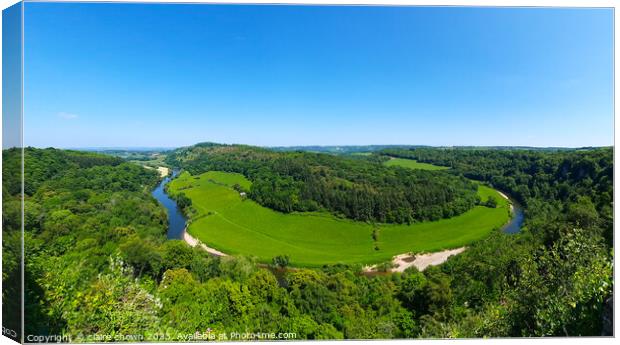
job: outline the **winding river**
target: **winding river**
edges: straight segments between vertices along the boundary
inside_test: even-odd
[[[522,208],[519,203],[512,199],[508,199],[512,206],[512,217],[508,224],[504,226],[503,230],[505,233],[512,234],[518,233],[521,229],[524,219],[524,214]]]
[[[167,239],[183,239],[183,235],[186,224],[186,220],[179,208],[177,206],[176,202],[165,193],[165,185],[178,175],[179,171],[174,169],[171,176],[166,176],[152,192],[152,196],[156,199],[166,208],[168,216],[168,224]]]
[[[186,219],[178,207],[175,201],[166,194],[165,189],[165,185],[178,175],[179,171],[174,169],[171,176],[166,176],[157,187],[153,190],[152,195],[166,208],[168,215],[168,223],[167,239],[183,239],[183,236],[186,224]],[[508,199],[513,206],[512,211],[513,215],[509,223],[504,226],[503,231],[509,234],[514,234],[519,232],[524,219],[524,214],[520,205],[514,199]]]

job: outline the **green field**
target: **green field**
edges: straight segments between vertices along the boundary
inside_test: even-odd
[[[183,192],[192,199],[196,212],[188,229],[189,233],[211,247],[230,254],[243,254],[256,256],[261,262],[270,262],[273,257],[279,255],[289,255],[293,266],[315,266],[338,263],[357,263],[368,264],[386,261],[395,255],[408,252],[425,252],[457,247],[479,240],[509,221],[509,212],[507,204],[494,190],[481,185],[479,191],[483,200],[490,195],[495,195],[500,203],[497,209],[478,206],[459,216],[444,220],[407,225],[383,224],[375,227],[379,230],[379,241],[375,243],[372,237],[374,226],[367,223],[338,218],[328,213],[298,213],[284,214],[262,206],[251,200],[243,198],[231,186],[237,183],[249,189],[251,182],[239,174],[211,171],[196,177],[184,172],[169,184],[170,194]],[[376,243],[380,250],[375,250]]]
[[[445,170],[450,168],[448,167],[439,166],[426,163],[417,162],[416,160],[397,158],[392,158],[384,163],[387,166],[400,166],[412,169],[429,170]]]

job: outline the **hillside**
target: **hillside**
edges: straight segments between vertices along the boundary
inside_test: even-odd
[[[496,232],[471,244],[466,251],[420,273],[413,269],[400,273],[368,277],[360,274],[359,265],[328,265],[318,268],[283,271],[260,269],[253,259],[240,255],[222,258],[211,257],[199,248],[192,249],[183,242],[165,239],[165,212],[149,194],[159,178],[156,172],[107,156],[59,150],[26,149],[25,166],[33,180],[25,197],[24,242],[27,258],[24,272],[27,315],[26,334],[66,334],[76,341],[90,341],[83,335],[132,334],[150,340],[187,341],[182,335],[210,328],[219,332],[295,332],[297,339],[334,339],[564,336],[609,334],[602,321],[610,318],[609,308],[613,287],[613,246],[606,238],[614,232],[611,206],[613,163],[612,149],[553,152],[430,149],[399,153],[409,158],[450,167],[451,174],[464,175],[506,187],[505,191],[524,200],[526,220],[521,232],[512,236]],[[3,284],[8,287],[2,299],[6,307],[19,301],[20,291],[12,288],[20,275],[19,266],[21,196],[19,187],[20,151],[3,150]],[[250,200],[242,201],[235,185],[251,189],[252,180],[237,174],[208,172],[204,175],[183,175],[177,183],[200,183],[192,198],[197,197],[204,186],[216,191],[232,205],[260,206]],[[365,164],[385,161],[380,157],[370,157]],[[295,216],[296,212],[278,213],[278,217]],[[262,205],[262,212],[277,213]],[[223,209],[214,209],[228,217]]]
[[[242,174],[253,183],[248,191],[250,198],[262,205],[284,213],[296,211],[304,212],[325,211],[354,220],[398,224],[437,220],[460,215],[475,206],[480,201],[476,194],[477,185],[466,179],[443,171],[414,170],[398,167],[388,167],[381,164],[382,160],[363,156],[346,157],[320,153],[302,152],[279,152],[255,147],[236,145],[200,144],[172,151],[165,161],[170,165],[182,168],[195,175],[210,171],[222,171]]]

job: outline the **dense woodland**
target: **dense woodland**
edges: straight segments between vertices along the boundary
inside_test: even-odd
[[[612,149],[554,152],[426,149],[422,150],[386,151],[381,154],[408,157],[453,167],[454,177],[440,181],[457,190],[469,188],[460,175],[487,181],[519,198],[525,207],[526,219],[523,231],[515,235],[495,233],[444,264],[418,273],[414,268],[405,272],[368,277],[360,274],[360,267],[344,266],[278,271],[256,267],[251,257],[214,258],[179,241],[165,240],[166,212],[149,194],[159,179],[156,172],[104,156],[49,149],[25,149],[25,167],[28,181],[25,195],[26,297],[26,334],[67,334],[75,340],[93,340],[92,335],[140,335],[146,340],[187,340],[186,336],[199,332],[295,332],[298,339],[518,336],[569,335],[599,335],[604,332],[605,306],[613,288],[610,234],[612,230]],[[185,156],[186,170],[197,171],[208,168],[249,169],[243,172],[261,187],[262,174],[273,174],[284,191],[297,181],[293,175],[325,165],[323,183],[347,186],[368,176],[367,169],[381,172],[371,184],[387,197],[391,179],[401,175],[410,184],[426,175],[409,175],[398,168],[382,169],[381,155],[357,160],[292,153],[280,161],[249,151],[235,163],[223,158],[212,163]],[[3,282],[5,286],[17,276],[19,241],[19,151],[3,151]],[[3,293],[5,313],[17,296]],[[444,205],[451,192],[441,192],[439,205]],[[339,175],[339,165],[351,169],[345,176]],[[310,193],[297,186],[298,197]],[[178,154],[171,162],[181,161]],[[257,199],[262,192],[253,190]]]
[[[546,151],[536,150],[448,149],[415,148],[406,150],[388,149],[380,153],[395,157],[415,159],[422,162],[451,167],[455,171],[464,176],[475,180],[484,181],[509,194],[525,206],[529,213],[540,212],[546,213],[548,209],[560,210],[565,214],[577,212],[583,213],[581,219],[571,219],[580,222],[581,226],[596,227],[598,232],[603,234],[611,246],[613,232],[613,153],[612,148],[572,150],[550,150]]]
[[[476,194],[477,185],[466,179],[448,173],[385,167],[375,161],[363,157],[353,158],[321,153],[301,152],[278,152],[254,147],[235,145],[200,144],[189,148],[179,149],[168,156],[167,163],[187,170],[195,175],[211,170],[241,173],[253,182],[249,196],[262,205],[282,212],[303,211],[328,211],[351,219],[386,223],[407,223],[447,218],[463,213],[480,201]]]

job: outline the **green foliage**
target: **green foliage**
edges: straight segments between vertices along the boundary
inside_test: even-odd
[[[600,335],[604,300],[612,293],[612,259],[609,255],[613,220],[610,212],[612,188],[612,150],[607,148],[586,150],[552,151],[453,149],[416,148],[409,150],[386,150],[382,153],[450,167],[456,173],[490,183],[514,196],[525,205],[526,220],[522,233],[515,235],[496,234],[471,246],[467,251],[442,265],[440,270],[454,278],[450,283],[452,296],[449,311],[441,308],[421,316],[423,337],[535,336]],[[412,292],[399,297],[410,304]],[[433,291],[438,292],[445,288],[438,285]],[[426,310],[418,306],[413,306],[419,311]],[[427,270],[426,275],[436,270]]]
[[[526,220],[521,234],[508,235],[497,232],[471,244],[465,252],[421,273],[412,268],[403,273],[366,276],[359,274],[359,267],[342,265],[326,266],[320,269],[288,269],[272,271],[258,267],[254,258],[234,257],[215,258],[180,241],[165,240],[166,214],[149,194],[158,179],[155,172],[108,157],[57,150],[27,149],[26,165],[33,168],[24,203],[25,288],[26,334],[66,334],[76,341],[93,341],[93,335],[165,335],[167,340],[188,340],[182,336],[205,332],[295,332],[298,339],[549,336],[600,335],[605,302],[613,291],[613,262],[611,242],[613,215],[611,208],[613,160],[609,149],[552,152],[513,150],[420,149],[405,153],[407,158],[451,167],[451,172],[490,183],[524,201]],[[4,150],[3,161],[3,312],[18,306],[20,291],[12,282],[19,281],[21,238],[20,151]],[[381,250],[396,238],[401,242],[411,240],[410,227],[392,224],[371,237],[375,225],[369,223],[360,236],[371,249],[373,242],[381,243]],[[209,174],[213,192],[221,192],[219,202],[237,202],[239,195],[233,184],[249,189],[250,182],[226,173]],[[477,210],[506,213],[506,202],[482,184],[478,189],[480,203],[496,197],[497,209],[476,206],[465,213],[484,223]],[[357,160],[381,163],[381,156],[361,157]],[[204,219],[223,219],[206,213],[196,223]],[[292,231],[291,238],[311,238]],[[295,251],[284,252],[294,260]],[[446,243],[450,238],[438,238],[437,242]],[[207,182],[190,178],[188,183]],[[189,188],[186,197],[195,200]],[[350,220],[339,220],[344,227]],[[451,219],[436,222],[446,225]]]
[[[132,236],[122,242],[119,247],[125,262],[133,267],[134,267],[134,275],[138,277],[147,274],[154,278],[158,277],[164,264],[162,256],[158,250],[157,246],[144,239],[140,238],[136,236]]]
[[[492,208],[496,208],[498,204],[496,197],[490,196],[485,203],[485,206]]]
[[[239,256],[235,257],[224,257],[220,259],[220,263],[219,268],[221,274],[226,276],[233,280],[239,281],[243,281],[247,279],[252,274],[257,271],[256,261],[251,258],[244,256]]]
[[[388,167],[374,160],[305,152],[278,152],[248,146],[234,145],[230,146],[213,144],[201,145],[179,149],[169,154],[167,160],[169,164],[183,168],[195,175],[210,171],[220,171],[240,173],[252,182],[249,196],[259,204],[282,212],[326,210],[351,219],[363,221],[376,221],[386,223],[409,223],[416,221],[436,220],[461,214],[472,208],[476,201],[476,185],[467,180],[441,171],[415,170],[399,167]]]
[[[588,196],[582,196],[576,199],[578,200],[567,205],[567,218],[575,224],[579,226],[590,228],[598,225],[599,221],[599,216],[595,206],[592,202]]]
[[[27,317],[26,334],[43,334],[68,332],[74,336],[91,332],[93,327],[111,332],[112,328],[128,331],[133,328],[123,328],[119,325],[108,324],[102,319],[89,326],[89,318],[105,318],[117,319],[122,315],[86,315],[95,311],[86,307],[92,302],[83,300],[88,296],[98,299],[103,298],[95,289],[108,289],[112,299],[124,294],[135,295],[137,302],[144,296],[136,285],[122,283],[128,290],[121,292],[115,290],[122,276],[110,272],[109,258],[116,256],[121,242],[132,236],[150,237],[154,247],[163,241],[166,215],[148,194],[158,180],[157,174],[127,163],[117,158],[87,153],[49,149],[43,150],[26,148],[24,165],[27,184],[24,204],[25,286]],[[21,153],[16,150],[3,151],[3,162],[10,162],[3,166],[3,218],[4,246],[13,243],[5,231],[20,231],[20,191],[11,186],[19,185],[19,166]],[[149,262],[142,270],[155,276],[151,269],[157,262],[150,262],[129,239],[124,252],[136,264]],[[18,245],[14,251],[5,247],[3,260],[8,269],[20,257]],[[3,280],[20,281],[12,276],[20,271],[13,267],[10,272],[3,269]],[[146,327],[139,324],[142,311],[128,316],[136,327]],[[123,306],[120,300],[113,308],[126,313],[135,306]],[[16,298],[3,294],[3,298],[19,302]],[[139,275],[140,267],[134,266],[135,274]],[[133,327],[127,321],[123,327]]]
[[[159,329],[159,312],[162,306],[158,299],[133,280],[131,270],[120,260],[112,258],[110,266],[110,273],[100,276],[82,292],[78,292],[69,310],[62,316],[66,321],[66,332],[75,336],[79,340],[94,341],[96,335],[144,335]]]
[[[164,242],[161,249],[162,253],[162,259],[165,269],[190,268],[193,258],[194,254],[191,248],[184,242],[180,240],[171,240]]]
[[[228,300],[227,291],[219,287],[218,281],[210,281],[206,284],[198,283],[185,268],[166,271],[158,290],[162,303],[161,323],[164,327],[188,334],[198,331],[204,332],[209,328],[218,330],[222,328],[221,320],[225,320],[228,316]]]
[[[567,229],[566,233],[550,247],[536,249],[531,256],[523,258],[519,268],[521,272],[515,288],[508,296],[514,301],[515,307],[509,316],[515,324],[521,326],[520,334],[551,335],[561,336],[576,335],[585,335],[600,331],[602,324],[600,316],[604,300],[612,291],[612,265],[599,238],[588,235],[583,229]]]
[[[193,204],[192,203],[191,199],[187,197],[184,193],[183,194],[182,192],[175,195],[175,199],[179,208],[184,209],[189,207]]]
[[[287,255],[278,255],[272,259],[272,265],[273,267],[282,269],[287,267],[289,264],[290,259],[289,258]]]
[[[509,220],[508,205],[503,198],[501,206],[493,210],[479,205],[458,216],[433,222],[425,222],[408,224],[373,224],[337,218],[330,214],[318,212],[284,214],[264,207],[251,200],[244,200],[233,188],[234,184],[251,185],[241,174],[212,171],[195,177],[184,171],[169,184],[168,192],[173,195],[182,192],[191,199],[197,212],[190,216],[189,233],[209,246],[228,254],[253,254],[263,263],[270,264],[273,257],[279,255],[288,255],[292,266],[320,266],[324,264],[351,263],[375,263],[390,260],[392,256],[412,251],[431,251],[462,246],[485,237],[491,232],[505,224]],[[478,188],[478,198],[499,197],[498,192],[481,184]],[[377,228],[380,233],[380,240],[374,239],[371,235]]]
[[[424,148],[404,149],[389,149],[381,152],[393,157],[415,159],[421,162],[446,166],[466,177],[490,183],[497,188],[507,192],[525,206],[533,199],[573,201],[580,196],[588,196],[599,209],[612,202],[613,166],[612,148],[557,151],[471,149],[463,148],[443,149]]]

